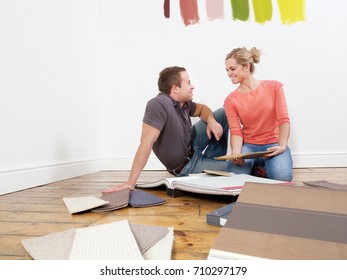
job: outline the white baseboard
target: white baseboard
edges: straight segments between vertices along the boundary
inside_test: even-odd
[[[347,167],[347,153],[333,154],[335,153],[326,153],[324,154],[293,154],[294,169],[295,168],[322,168],[326,167],[326,168],[330,167],[334,168]]]
[[[32,166],[25,166],[9,168],[0,170],[0,195],[25,189],[38,186],[71,178],[91,173],[97,172],[102,170],[102,161],[99,159],[92,159],[88,160],[63,162],[48,163]]]

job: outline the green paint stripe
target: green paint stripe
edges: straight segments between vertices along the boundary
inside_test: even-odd
[[[249,1],[247,0],[230,0],[232,8],[232,15],[233,19],[235,19],[243,21],[247,21],[249,18]]]
[[[291,24],[296,22],[305,20],[305,0],[277,0],[278,5],[281,17],[281,20],[283,24]]]
[[[267,21],[271,21],[272,17],[273,9],[272,4],[272,0],[252,0],[253,8],[255,19],[256,22],[260,23],[264,23]]]

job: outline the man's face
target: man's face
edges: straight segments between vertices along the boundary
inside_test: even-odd
[[[193,91],[194,87],[191,83],[188,73],[185,71],[184,71],[180,73],[181,79],[181,86],[174,86],[174,93],[175,91],[174,99],[181,103],[182,105],[186,102],[191,101],[193,98]]]

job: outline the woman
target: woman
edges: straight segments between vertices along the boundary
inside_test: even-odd
[[[227,73],[233,84],[239,84],[238,88],[229,94],[225,100],[224,105],[230,128],[230,143],[233,154],[247,153],[268,150],[272,152],[262,158],[254,159],[247,159],[237,158],[232,161],[232,172],[238,174],[242,173],[247,174],[254,174],[255,167],[259,165],[264,165],[267,178],[284,181],[292,181],[292,158],[290,149],[287,145],[290,132],[290,122],[283,88],[281,83],[277,81],[263,80],[256,79],[253,75],[255,68],[254,64],[259,63],[261,53],[256,47],[249,50],[245,48],[236,48],[227,55],[225,62]]]

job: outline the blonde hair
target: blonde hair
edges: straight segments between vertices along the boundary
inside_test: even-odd
[[[250,73],[254,73],[255,68],[254,64],[259,63],[260,59],[261,51],[254,47],[252,47],[249,51],[247,48],[243,47],[241,48],[237,48],[233,49],[230,53],[228,53],[225,60],[229,59],[230,58],[234,58],[239,65],[245,66],[250,63]]]

